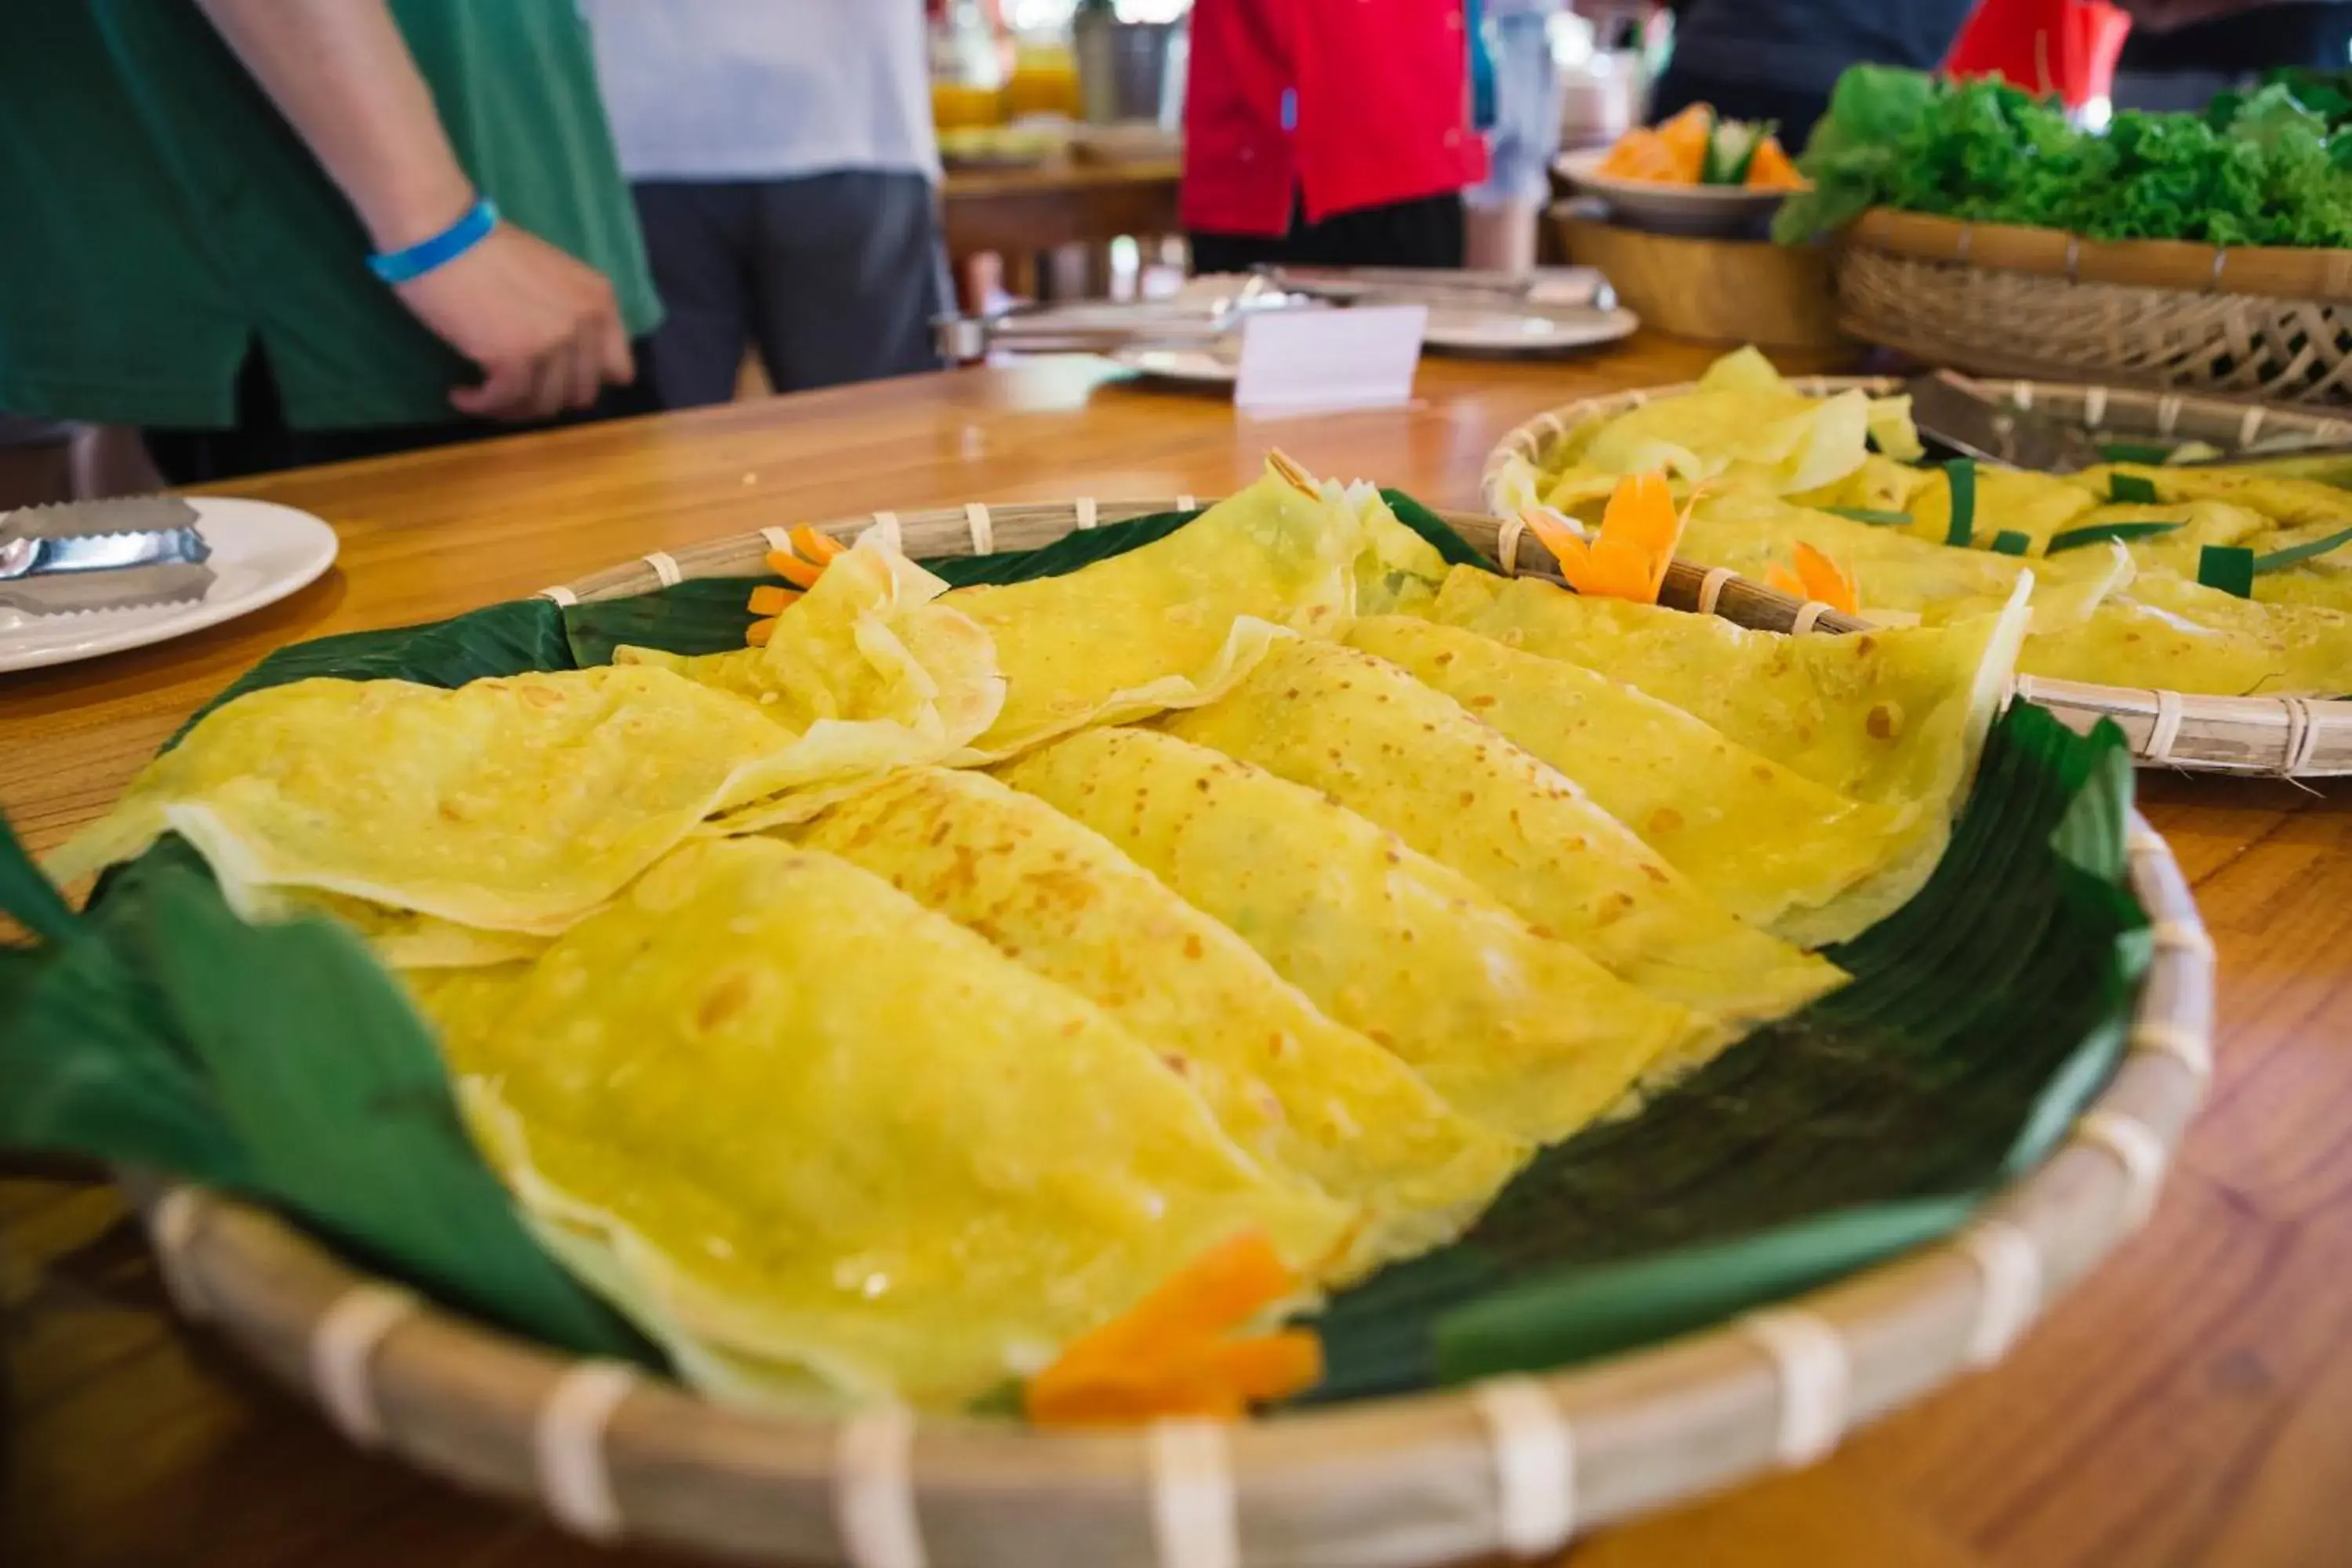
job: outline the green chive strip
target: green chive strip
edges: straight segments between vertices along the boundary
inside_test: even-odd
[[[1965,548],[1970,544],[1973,537],[1976,492],[1976,466],[1972,460],[1963,458],[1951,459],[1944,465],[1948,477],[1950,504],[1950,512],[1946,541],[1948,545]]]
[[[2061,531],[2053,535],[2045,549],[2044,554],[2054,554],[2064,551],[2115,540],[2127,541],[2156,536],[2176,531],[2185,525],[2179,522],[2142,521],[2102,523]]]
[[[2228,593],[2242,598],[2251,598],[2255,558],[2252,549],[2237,546],[2205,545],[2200,552],[2197,579],[2200,585]]]

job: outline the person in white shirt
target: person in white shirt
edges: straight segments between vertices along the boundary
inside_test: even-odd
[[[918,0],[580,0],[593,28],[598,72],[624,172],[630,180],[666,318],[650,342],[654,390],[667,408],[722,402],[731,397],[747,347],[756,347],[772,385],[784,392],[936,368],[933,321],[945,303],[936,190],[940,169],[929,100],[925,14]]]

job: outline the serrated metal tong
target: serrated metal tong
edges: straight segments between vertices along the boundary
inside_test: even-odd
[[[0,606],[39,616],[199,599],[213,581],[209,547],[197,529],[198,513],[187,501],[173,497],[145,497],[25,508],[0,515]]]

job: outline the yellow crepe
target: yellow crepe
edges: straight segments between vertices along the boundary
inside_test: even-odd
[[[601,903],[703,820],[765,780],[764,764],[794,739],[750,703],[658,668],[616,667],[478,680],[454,691],[394,680],[310,679],[254,692],[217,710],[140,774],[111,814],[50,858],[49,872],[63,881],[137,854],[167,828],[183,834],[207,858],[233,905],[254,911],[262,886],[308,887],[487,929],[554,932]]]
[[[1324,1016],[1233,932],[1200,912],[1102,837],[1039,800],[975,772],[930,769],[908,773],[830,812],[800,832],[799,840],[883,876],[918,901],[983,935],[1013,959],[1095,1003],[1194,1084],[1228,1133],[1267,1164],[1297,1171],[1372,1215],[1361,1254],[1367,1265],[1418,1252],[1454,1236],[1517,1166],[1525,1147],[1464,1119],[1396,1057]]]
[[[1660,397],[1575,432],[1554,457],[1557,469],[1570,466],[1618,475],[1664,470],[1683,481],[1715,481],[1724,488],[1780,495],[1812,491],[1841,480],[1864,464],[1874,436],[1883,453],[1901,458],[1920,455],[1906,396],[1874,399],[1856,389],[1818,398],[1799,393],[1751,346],[1717,360],[1690,392]],[[1548,489],[1556,496],[1563,489],[1557,479]]]
[[[635,1284],[621,1304],[659,1303],[654,1330],[765,1363],[804,1366],[845,1394],[956,1408],[1035,1365],[1070,1338],[1117,1315],[1206,1247],[1255,1226],[1311,1279],[1347,1247],[1353,1214],[1299,1181],[1270,1175],[1223,1133],[1196,1092],[1103,1012],[846,862],[767,838],[696,842],[667,858],[615,905],[569,931],[535,963],[420,987],[490,1157],[540,1217],[604,1248]]]
[[[249,921],[285,921],[306,915],[328,916],[353,929],[382,964],[395,970],[448,970],[479,968],[536,958],[553,939],[546,935],[479,928],[315,889],[260,886],[247,891],[241,912]]]
[[[1707,1055],[1729,1039],[1727,1027],[1624,984],[1570,943],[1542,936],[1472,882],[1317,792],[1162,732],[1130,728],[1085,731],[1005,765],[999,775],[1103,834],[1197,908],[1232,929],[1327,1014],[1395,1052],[1465,1113],[1522,1138],[1562,1139],[1610,1107],[1647,1071]]]
[[[1727,620],[1619,600],[1584,598],[1547,582],[1456,568],[1438,598],[1435,617],[1533,652],[1602,670],[1690,713],[1737,742],[1843,795],[1950,815],[1971,778],[1981,742],[2003,699],[2028,623],[2022,595],[2000,613],[1945,626],[1898,628],[1862,634],[1789,636],[1738,627]]]
[[[614,663],[659,667],[743,699],[801,740],[767,759],[756,779],[739,794],[720,830],[739,833],[804,818],[835,797],[891,768],[931,762],[956,752],[995,721],[1006,697],[992,640],[981,626],[943,602],[946,584],[903,556],[884,531],[871,530],[830,564],[812,589],[777,618],[768,645],[692,658],[631,647],[616,650]]]
[[[2058,637],[2028,638],[2019,664],[2024,673],[2069,680],[2225,696],[2340,696],[2352,689],[2352,616],[2319,605],[2252,603],[2168,574],[2150,573],[2136,580],[2129,594],[2100,607],[2086,626]]]
[[[987,628],[1009,687],[1003,712],[972,746],[975,758],[1000,758],[1083,725],[1111,723],[1211,700],[1233,683],[1284,631],[1334,636],[1352,611],[1356,562],[1364,539],[1360,516],[1336,485],[1309,495],[1272,472],[1161,540],[1061,576],[956,590],[941,600]]]
[[[2337,529],[2352,525],[2352,491],[2311,479],[2284,477],[2255,468],[2116,464],[2092,468],[2071,477],[2073,481],[2101,499],[2110,495],[2114,478],[2120,476],[2145,481],[2162,504],[2205,500],[2227,502],[2259,512],[2280,526]]]
[[[1366,483],[1350,486],[1346,493],[1363,530],[1363,547],[1356,561],[1356,615],[1420,614],[1433,602],[1449,568],[1444,559],[1428,541],[1398,520],[1376,489]]]
[[[1294,641],[1275,649],[1223,700],[1164,721],[1168,732],[1248,762],[1333,798],[1472,880],[1538,929],[1576,945],[1627,983],[1695,1011],[1747,1026],[1780,1017],[1842,982],[1838,969],[1745,924],[1678,874],[1567,777],[1493,731],[1454,701],[1384,660],[1344,645]]]
[[[2031,609],[2035,631],[2053,631],[2079,622],[2099,603],[2130,581],[2133,564],[2120,545],[2088,546],[2032,562],[1985,550],[1956,549],[1916,537],[1901,528],[1875,526],[1755,494],[1730,493],[1700,499],[1676,553],[1701,565],[1727,567],[1755,581],[1766,581],[1773,564],[1792,562],[1797,543],[1809,543],[1827,554],[1855,580],[1864,617],[1883,625],[1935,624],[2000,612],[2030,574],[2035,583]]]
[[[2041,555],[2053,534],[2084,524],[2097,499],[2067,478],[1979,464],[1974,472],[1975,496],[1971,522],[1973,546],[1985,551],[2000,531],[2023,533],[2029,541],[2028,553]],[[1947,545],[1950,533],[1951,500],[1948,473],[1933,469],[1910,498],[1908,508],[1916,521],[1904,531],[1933,544]]]
[[[1790,941],[1811,946],[1852,937],[1909,898],[1931,871],[1944,838],[1935,814],[1847,799],[1731,741],[1681,710],[1580,665],[1531,654],[1458,627],[1405,616],[1360,618],[1350,630],[1349,644],[1390,661],[1458,702],[1500,733],[1572,780],[1702,891],[1738,917]]]

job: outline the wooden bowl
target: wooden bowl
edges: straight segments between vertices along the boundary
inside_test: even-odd
[[[1693,237],[1643,231],[1611,223],[1573,205],[1553,209],[1553,218],[1570,260],[1598,268],[1644,324],[1675,336],[1728,346],[1752,342],[1769,348],[1859,353],[1862,345],[1839,325],[1832,252],[1821,247],[1786,247],[1760,239]]]

